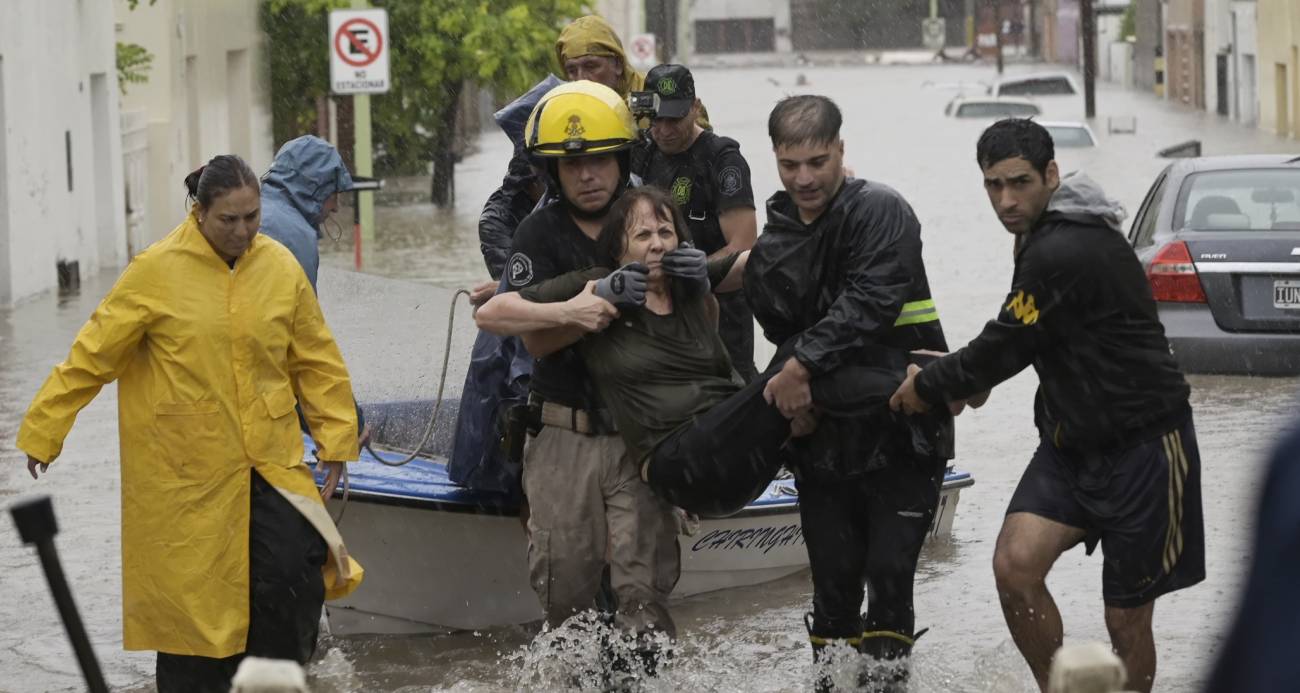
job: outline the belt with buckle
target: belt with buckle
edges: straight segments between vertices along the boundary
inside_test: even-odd
[[[540,419],[542,425],[559,427],[588,435],[611,435],[617,433],[617,428],[605,410],[592,411],[568,407],[557,403],[542,401]]]

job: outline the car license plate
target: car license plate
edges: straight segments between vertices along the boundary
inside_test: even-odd
[[[1275,280],[1274,284],[1273,301],[1274,307],[1280,309],[1300,309],[1300,280]]]

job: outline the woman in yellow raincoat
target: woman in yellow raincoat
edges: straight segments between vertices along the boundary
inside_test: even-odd
[[[304,271],[284,246],[260,234],[259,180],[240,158],[220,155],[185,180],[195,206],[178,228],[134,258],[79,333],[66,360],[55,368],[29,407],[16,444],[26,453],[33,478],[57,457],[78,411],[91,401],[103,385],[118,379],[122,490],[123,621],[126,650],[158,650],[157,680],[160,691],[224,691],[244,654],[306,661],[314,651],[322,600],[347,595],[361,581],[361,568],[350,559],[305,463],[295,401],[300,402],[328,474],[324,495],[333,491],[345,461],[357,459],[357,424],[348,374]]]

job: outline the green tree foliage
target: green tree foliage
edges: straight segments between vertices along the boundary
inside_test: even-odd
[[[127,84],[141,84],[147,82],[147,73],[151,68],[154,57],[149,51],[139,44],[131,43],[116,42],[116,68],[120,90],[122,94],[126,94]]]
[[[131,43],[125,43],[118,41],[116,45],[116,55],[115,60],[120,92],[126,94],[127,84],[141,84],[147,82],[147,73],[151,68],[154,57],[149,51],[139,44]],[[133,11],[139,6],[140,0],[127,0],[128,11]],[[154,5],[157,0],[149,0],[149,5]]]
[[[525,91],[551,71],[555,71],[554,42],[565,22],[586,12],[585,0],[372,0],[372,5],[388,10],[391,90],[371,98],[376,170],[382,174],[405,173],[433,164],[432,202],[448,205],[452,200],[453,142],[460,95],[468,82],[487,86],[503,99]],[[312,129],[318,97],[328,92],[327,11],[348,6],[343,0],[265,0],[262,15],[270,52],[274,129],[277,143]]]
[[[1136,37],[1136,16],[1137,2],[1131,2],[1125,11],[1122,18],[1120,34],[1122,40],[1129,40]]]

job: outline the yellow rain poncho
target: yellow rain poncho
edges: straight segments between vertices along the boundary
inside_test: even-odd
[[[331,550],[323,572],[328,599],[346,595],[362,580],[361,568],[350,558],[319,497],[303,457],[302,437],[293,404],[299,400],[324,461],[356,460],[357,424],[349,376],[305,274],[287,248],[259,233],[232,269],[208,246],[192,214],[168,236],[134,258],[79,333],[66,360],[57,366],[33,401],[19,431],[17,447],[43,462],[55,460],[79,410],[91,401],[103,385],[118,379],[121,465],[124,648],[219,658],[244,652],[249,619],[249,568],[250,470],[256,470],[315,525]]]
[[[616,91],[625,98],[633,91],[640,91],[644,89],[644,75],[630,66],[621,42],[611,25],[601,17],[594,15],[588,15],[575,20],[563,29],[556,43],[556,55],[561,68],[567,60],[587,55],[618,58],[623,66],[622,78]]]
[[[644,90],[645,75],[630,66],[620,39],[610,24],[600,16],[588,15],[575,20],[562,30],[555,47],[557,59],[562,69],[567,60],[587,55],[618,58],[624,67],[617,92],[626,99],[630,92]],[[707,110],[701,102],[697,121],[701,127],[712,130]],[[642,122],[641,127],[648,127],[648,122]]]

